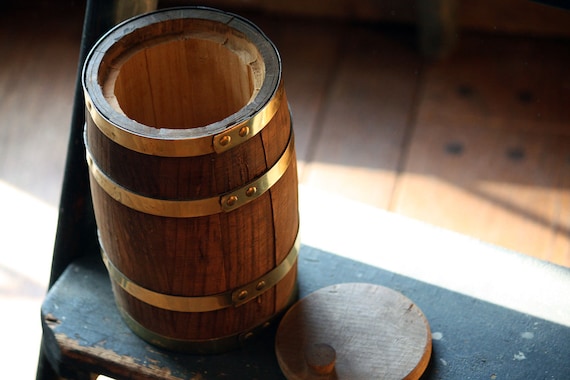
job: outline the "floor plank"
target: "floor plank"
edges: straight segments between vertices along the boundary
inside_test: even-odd
[[[566,265],[570,264],[570,212],[568,205],[570,194],[570,113],[565,105],[570,103],[570,74],[567,69],[570,59],[566,44],[558,41],[478,36],[464,39],[454,57],[427,68],[417,118],[406,164],[395,194],[394,211],[544,259]]]
[[[481,34],[465,34],[458,42],[457,50],[446,60],[433,63],[425,69],[424,92],[420,100],[422,108],[422,118],[432,118],[438,122],[482,124],[489,126],[519,130],[535,130],[539,124],[540,133],[557,133],[570,134],[567,126],[570,122],[570,112],[566,106],[570,101],[570,73],[567,66],[570,61],[570,51],[567,40],[496,36]]]
[[[43,13],[39,11],[18,11],[12,14],[4,13],[0,19],[0,120],[0,179],[22,188],[43,200],[56,205],[59,199],[71,113],[81,30],[81,20],[77,9],[68,22],[61,22],[55,17],[50,17],[50,12]],[[57,17],[65,17],[65,13]]]
[[[323,22],[314,22],[309,19],[298,19],[291,21],[273,22],[260,17],[255,21],[276,45],[282,58],[283,66],[283,78],[292,114],[295,134],[295,141],[298,164],[298,173],[302,178],[305,168],[305,163],[309,160],[313,150],[314,141],[326,97],[331,76],[335,74],[339,45],[339,39],[345,27]]]
[[[570,165],[566,163],[560,166],[560,161],[570,150],[570,139],[507,131],[496,132],[484,128],[422,123],[414,135],[407,166],[397,189],[394,211],[402,214],[461,232],[481,239],[544,259],[563,258],[570,248],[569,231],[570,212],[568,208]],[[559,242],[555,251],[554,239],[565,237],[566,243]],[[529,182],[529,175],[533,176],[533,181]]]
[[[319,123],[310,163],[301,179],[303,184],[332,192],[379,207],[386,208],[389,204],[399,164],[401,148],[405,141],[410,113],[419,77],[420,61],[408,33],[395,31],[386,32],[373,27],[353,28],[350,33],[344,36],[339,51],[340,59],[336,73],[332,79]]]

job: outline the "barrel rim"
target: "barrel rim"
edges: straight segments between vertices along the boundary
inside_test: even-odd
[[[92,107],[104,120],[122,133],[126,133],[136,138],[162,140],[175,142],[199,139],[205,137],[211,137],[224,132],[236,125],[244,124],[263,111],[276,96],[281,87],[282,62],[278,50],[270,39],[254,24],[245,18],[235,14],[208,7],[196,6],[182,6],[184,7],[167,8],[136,16],[122,22],[111,29],[97,41],[87,56],[82,72],[82,84],[86,99],[90,99],[88,109]],[[222,23],[242,33],[256,42],[255,46],[264,60],[266,67],[266,73],[261,87],[254,99],[239,110],[223,119],[207,125],[198,127],[181,129],[165,128],[158,128],[146,125],[130,118],[114,109],[103,97],[103,92],[98,80],[100,66],[105,56],[106,51],[128,35],[151,25],[181,18],[193,18],[202,20]],[[147,23],[137,27],[136,22],[143,18],[148,19]],[[213,141],[209,140],[207,144],[212,145]]]

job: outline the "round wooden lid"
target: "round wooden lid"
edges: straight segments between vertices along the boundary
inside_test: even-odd
[[[386,379],[418,379],[426,369],[431,355],[432,344],[429,324],[422,312],[412,301],[394,290],[377,285],[360,283],[348,283],[330,286],[319,290],[298,301],[284,316],[279,326],[276,337],[276,354],[281,369],[288,380],[307,379],[350,379],[350,380],[379,378]]]

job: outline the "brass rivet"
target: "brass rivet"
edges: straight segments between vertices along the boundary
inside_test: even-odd
[[[221,137],[219,141],[220,145],[224,146],[228,145],[231,141],[231,136],[227,135],[226,135],[222,137]]]
[[[234,195],[231,195],[227,200],[226,202],[227,206],[231,207],[231,206],[235,205],[238,200],[238,197]]]
[[[243,290],[239,292],[238,297],[239,300],[243,300],[247,297],[248,293],[247,290]]]
[[[263,280],[261,280],[261,282],[260,280],[256,286],[256,290],[258,290],[258,291],[264,288],[266,284],[267,283]]]
[[[250,187],[246,190],[246,196],[250,197],[254,195],[257,191],[257,188],[254,186]]]
[[[91,111],[92,109],[92,103],[89,101],[87,101],[86,104],[88,111]]]
[[[254,336],[254,333],[252,332],[249,332],[245,333],[245,334],[243,338],[244,340],[248,340]]]
[[[245,126],[241,128],[239,132],[239,136],[241,137],[245,137],[249,132],[250,131],[249,127]]]

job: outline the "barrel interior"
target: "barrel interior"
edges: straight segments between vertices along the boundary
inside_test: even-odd
[[[129,51],[122,54],[125,58],[105,73],[105,77],[100,79],[103,83],[105,98],[118,111],[123,113],[129,118],[147,126],[158,128],[183,129],[205,126],[223,119],[235,113],[248,104],[255,96],[264,81],[265,72],[262,58],[256,47],[243,36],[235,35],[227,25],[214,22],[202,24],[202,32],[179,36],[177,38],[165,41],[161,30],[177,27],[167,25],[157,30],[133,31],[144,35],[145,40],[140,43],[129,46]],[[156,33],[156,40],[148,39],[148,33]]]

